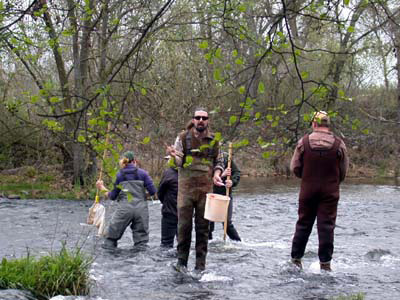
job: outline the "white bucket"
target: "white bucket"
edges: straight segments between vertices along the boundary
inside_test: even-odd
[[[228,209],[229,201],[230,201],[230,197],[223,195],[211,193],[207,193],[205,210],[204,217],[206,219],[216,222],[225,222]]]

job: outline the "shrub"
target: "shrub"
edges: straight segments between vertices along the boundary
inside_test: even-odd
[[[17,289],[28,290],[40,300],[49,299],[57,295],[87,295],[89,291],[89,267],[91,263],[91,259],[82,254],[79,249],[72,252],[67,250],[64,244],[59,253],[49,255],[37,259],[29,254],[24,258],[13,260],[2,259],[0,266],[0,289]]]
[[[365,298],[363,293],[357,293],[357,294],[345,296],[341,296],[335,297],[331,300],[364,300]]]

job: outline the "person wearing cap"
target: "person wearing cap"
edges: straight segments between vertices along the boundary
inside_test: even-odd
[[[149,215],[146,197],[146,189],[152,197],[156,192],[152,179],[146,171],[137,167],[133,151],[128,151],[123,154],[123,158],[119,162],[121,168],[116,177],[113,190],[109,191],[104,185],[102,180],[97,180],[96,185],[99,190],[104,192],[106,196],[112,200],[116,200],[118,204],[109,224],[106,229],[104,241],[102,245],[103,248],[113,249],[117,247],[117,243],[129,225],[131,229],[134,246],[142,246],[147,244],[149,240]]]
[[[316,218],[319,243],[318,253],[321,270],[331,271],[331,261],[334,248],[334,231],[336,220],[339,197],[339,185],[345,178],[349,162],[346,146],[342,140],[333,134],[330,128],[330,119],[327,113],[323,111],[315,112],[312,122],[312,133],[302,137],[298,142],[291,160],[290,169],[297,177],[301,178],[301,185],[299,197],[298,218],[292,243],[291,254],[292,261],[297,267],[302,268],[302,264],[301,260],[304,254],[307,243]]]
[[[161,212],[162,216],[161,223],[161,247],[166,248],[173,248],[175,236],[177,235],[178,220],[177,209],[178,178],[178,169],[174,166],[170,165],[164,172],[161,179],[158,189],[157,194],[159,199],[162,204]],[[169,155],[164,158],[169,161],[170,157]]]
[[[207,110],[203,108],[197,108],[194,112],[193,116],[185,131],[180,133],[176,139],[175,144],[167,147],[167,153],[173,157],[175,165],[178,167],[178,196],[177,200],[178,210],[178,243],[177,247],[178,259],[175,269],[181,272],[186,272],[191,245],[193,221],[193,215],[194,219],[196,236],[195,248],[196,252],[196,259],[195,272],[201,272],[205,269],[208,244],[209,221],[204,217],[206,198],[206,194],[212,192],[213,182],[218,185],[223,185],[222,180],[218,174],[214,176],[214,172],[218,163],[219,147],[219,143],[215,139],[209,128],[209,118]]]
[[[227,226],[226,233],[230,239],[237,242],[242,241],[236,229],[233,224],[232,220],[233,210],[233,203],[232,192],[233,188],[239,184],[241,171],[232,159],[231,164],[231,168],[228,168],[228,152],[222,152],[219,159],[223,163],[224,170],[220,170],[218,167],[216,171],[222,174],[220,176],[226,186],[213,185],[213,193],[222,195],[226,195],[226,187],[230,188],[229,193],[230,200],[229,202],[228,211]],[[210,222],[209,237],[209,241],[213,238],[212,234],[214,230],[215,226],[215,222]],[[227,176],[231,176],[229,181]]]

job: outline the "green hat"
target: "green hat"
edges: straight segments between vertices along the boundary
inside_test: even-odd
[[[133,161],[134,159],[134,155],[133,151],[128,151],[124,153],[123,156],[129,160],[129,161]]]

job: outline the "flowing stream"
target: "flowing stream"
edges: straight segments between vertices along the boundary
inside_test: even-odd
[[[173,271],[172,265],[176,262],[176,251],[163,251],[159,248],[160,240],[160,203],[156,201],[149,203],[150,217],[150,241],[148,249],[141,251],[133,251],[130,230],[126,231],[116,252],[103,251],[92,227],[80,225],[85,222],[91,201],[45,200],[16,200],[0,199],[0,257],[12,258],[25,256],[28,252],[34,255],[44,255],[59,249],[64,241],[71,248],[80,247],[95,258],[89,273],[93,282],[90,295],[83,297],[53,297],[54,300],[78,299],[82,300],[153,299],[280,299],[333,299],[338,296],[363,293],[366,299],[400,299],[400,187],[390,183],[385,185],[352,183],[342,184],[335,235],[335,250],[332,265],[333,273],[320,272],[317,254],[318,239],[314,228],[308,244],[303,264],[305,269],[300,273],[289,264],[291,242],[297,216],[297,200],[299,188],[299,180],[243,179],[234,194],[234,224],[242,238],[242,242],[223,241],[223,229],[221,224],[217,224],[213,239],[209,244],[206,272],[199,279]],[[32,299],[21,291],[0,291],[0,300]],[[189,270],[193,270],[195,254],[193,244],[189,262]],[[109,212],[113,209],[112,202],[107,202],[106,207]]]

